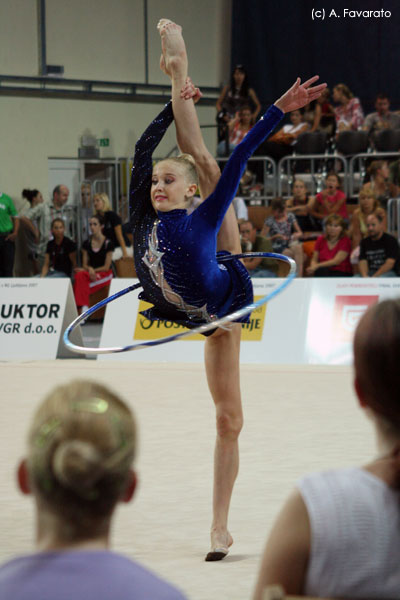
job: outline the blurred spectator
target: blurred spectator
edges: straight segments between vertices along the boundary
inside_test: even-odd
[[[309,125],[303,120],[303,114],[301,110],[295,110],[290,113],[290,119],[291,123],[285,125],[260,145],[253,155],[265,155],[270,157],[277,161],[293,152],[293,147],[296,143],[298,136],[309,130]]]
[[[43,202],[43,197],[39,190],[35,189],[24,189],[21,196],[27,200],[26,205],[19,212],[20,220],[21,224],[17,244],[20,262],[28,260],[30,265],[29,274],[37,275],[39,273],[38,254],[38,244],[40,240],[40,234],[38,226],[36,222],[29,219],[25,216],[30,209]]]
[[[310,103],[304,107],[303,118],[304,116],[304,122],[308,123],[309,127],[309,131],[312,132],[319,130],[322,113],[322,107],[321,103],[315,100]]]
[[[76,304],[81,313],[86,311],[89,305],[89,299],[90,295],[102,288],[109,285],[113,275],[111,268],[112,261],[113,247],[112,242],[106,238],[103,232],[104,228],[104,218],[100,215],[94,215],[89,222],[91,234],[90,238],[83,243],[82,250],[82,268],[75,269],[74,291]]]
[[[58,217],[52,221],[51,231],[53,239],[48,242],[46,251],[44,264],[41,273],[41,277],[71,277],[73,269],[76,269],[76,244],[69,238],[64,236],[65,228],[64,221]]]
[[[360,191],[359,198],[358,207],[353,211],[351,225],[351,230],[352,246],[354,249],[358,247],[363,238],[367,237],[368,233],[366,219],[371,214],[378,214],[382,215],[384,230],[386,230],[386,213],[379,203],[374,192],[370,188],[366,187]]]
[[[261,235],[257,234],[257,230],[251,221],[247,220],[239,223],[239,228],[242,244],[243,252],[273,252],[271,241]],[[250,273],[251,277],[277,277],[278,267],[277,261],[272,259],[257,257],[252,258],[243,259],[244,264]]]
[[[232,152],[236,146],[240,143],[251,128],[253,124],[251,110],[249,106],[243,106],[238,112],[233,119],[228,122],[229,138],[229,142],[228,155]],[[217,156],[226,156],[227,145],[225,139],[218,143],[217,152]]]
[[[326,219],[325,226],[325,234],[319,237],[316,242],[310,265],[307,269],[307,274],[316,277],[335,277],[352,276],[352,269],[350,261],[351,245],[351,240],[346,234],[346,225],[343,219],[339,215],[333,214]]]
[[[287,211],[285,201],[281,198],[274,198],[271,203],[272,216],[267,218],[261,233],[271,241],[274,252],[286,255],[294,259],[297,267],[297,276],[301,277],[303,273],[303,264],[304,258],[302,246],[299,242],[302,232],[293,213]]]
[[[243,65],[236,65],[231,74],[230,84],[225,85],[216,103],[218,128],[218,142],[225,140],[228,134],[228,124],[235,116],[242,106],[246,105],[252,107],[252,121],[254,122],[261,109],[261,105],[254,90],[249,85],[247,73]]]
[[[398,398],[400,393],[399,376],[400,350],[400,300],[390,299],[373,305],[361,318],[356,329],[354,341],[354,387],[359,405],[373,427],[377,447],[375,456],[371,461],[369,444],[365,444],[368,463],[360,467],[348,467],[308,474],[301,479],[285,503],[274,523],[264,552],[253,600],[263,600],[266,585],[281,584],[289,597],[397,599],[400,586],[400,572],[398,565],[400,538],[399,482],[400,478],[400,415]],[[340,448],[341,437],[337,438],[337,442],[329,445],[329,456]],[[328,444],[329,435],[325,435],[323,445]],[[340,434],[347,435],[344,425]]]
[[[76,380],[52,390],[43,400],[34,415],[29,430],[27,456],[18,466],[18,485],[22,493],[32,495],[35,507],[37,552],[15,558],[0,567],[0,594],[2,599],[29,600],[99,600],[103,599],[124,600],[184,600],[184,596],[176,589],[136,562],[110,550],[110,533],[115,511],[120,503],[130,502],[135,492],[137,477],[132,465],[137,451],[137,427],[132,413],[126,404],[108,387],[88,380]]]
[[[395,198],[400,197],[400,159],[390,164],[389,169],[389,187],[390,197]]]
[[[334,109],[336,121],[336,131],[338,132],[346,130],[357,130],[361,128],[364,120],[364,116],[361,104],[358,98],[355,97],[348,87],[344,84],[337,84],[333,89],[333,100],[338,106]]]
[[[53,197],[51,203],[45,201],[37,204],[27,211],[25,217],[37,224],[40,234],[40,240],[38,244],[38,260],[40,268],[43,266],[48,242],[51,235],[51,224],[56,217],[60,218],[65,222],[66,231],[70,234],[72,230],[72,224],[67,214],[63,211],[63,207],[68,200],[69,194],[69,189],[64,185],[57,185],[53,191]]]
[[[300,228],[304,234],[306,232],[313,232],[322,231],[320,222],[314,219],[310,214],[311,207],[313,206],[314,201],[314,197],[308,194],[307,188],[305,182],[299,178],[296,178],[293,183],[292,192],[293,195],[287,199],[286,204],[288,210],[295,215]]]
[[[330,103],[330,92],[329,88],[325,88],[322,92],[320,96],[317,100],[317,102],[321,107],[321,117],[318,129],[321,131],[326,133],[330,136],[334,135],[336,124],[335,115],[333,107]]]
[[[340,185],[339,176],[334,172],[330,172],[325,179],[325,189],[316,195],[310,207],[310,214],[321,222],[323,219],[331,214],[339,214],[348,223],[348,214],[346,204],[346,195],[339,189]]]
[[[370,163],[367,172],[370,181],[363,185],[362,190],[369,189],[374,193],[380,203],[386,210],[387,204],[390,198],[389,183],[389,169],[387,161],[383,160],[377,160]]]
[[[396,238],[391,235],[384,232],[384,220],[382,214],[370,214],[366,220],[367,224],[368,236],[360,241],[359,273],[363,277],[397,277],[399,273],[399,246]]]
[[[372,136],[383,129],[395,129],[400,128],[400,115],[390,111],[390,100],[386,94],[378,94],[375,103],[376,112],[371,113],[366,116],[363,126],[363,129],[367,131]]]
[[[92,199],[91,194],[91,187],[90,183],[84,182],[81,185],[81,206],[84,208],[91,208]]]
[[[12,200],[9,196],[4,193],[0,193],[0,277],[13,277],[13,271],[15,251],[15,240],[16,240],[20,224],[16,209]]]
[[[112,242],[114,250],[113,256],[113,260],[117,260],[121,258],[127,258],[133,255],[133,249],[129,246],[129,242],[128,238],[125,238],[122,231],[122,223],[121,219],[117,213],[111,210],[111,206],[107,194],[102,193],[100,194],[95,194],[93,198],[93,206],[95,211],[94,215],[101,215],[104,219],[104,235]]]

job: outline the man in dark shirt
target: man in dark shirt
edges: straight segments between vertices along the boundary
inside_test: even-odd
[[[391,277],[398,276],[399,270],[399,246],[396,238],[384,232],[383,216],[379,214],[370,214],[366,220],[368,232],[368,237],[362,240],[360,244],[360,252],[359,269],[361,277]]]
[[[239,229],[242,242],[246,243],[249,242],[251,247],[249,251],[254,252],[273,252],[271,241],[263,236],[257,234],[257,231],[252,222],[247,220],[239,224]],[[256,257],[242,260],[249,272],[251,277],[277,277],[278,267],[278,261],[272,259]]]
[[[76,244],[69,238],[64,236],[65,227],[64,222],[61,218],[57,218],[52,221],[51,230],[53,237],[47,244],[44,263],[41,273],[41,277],[51,276],[54,277],[71,277],[72,271],[76,266]]]

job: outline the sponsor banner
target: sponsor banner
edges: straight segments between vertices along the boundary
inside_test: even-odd
[[[364,279],[360,278],[344,279],[339,278],[330,280],[323,280],[315,279],[310,282],[312,286],[311,300],[309,305],[304,362],[314,364],[340,364],[347,365],[352,364],[352,343],[355,330],[359,320],[369,306],[383,299],[396,297],[400,296],[400,281],[395,278],[372,278]]]
[[[78,356],[67,351],[62,342],[62,335],[66,327],[77,315],[70,279],[22,278],[1,278],[0,283],[0,360],[31,360],[52,359],[57,357]],[[81,331],[74,333],[74,343],[82,344]]]
[[[294,281],[288,290],[270,304],[261,306],[250,315],[250,322],[242,324],[241,361],[251,363],[287,363],[299,361],[303,352],[303,342],[305,331],[301,332],[298,322],[299,316],[304,315],[303,323],[306,323],[307,307],[307,291],[299,298],[298,281]],[[141,341],[159,339],[186,329],[169,321],[150,321],[140,314],[150,305],[138,300],[138,293],[136,290],[107,305],[100,346],[123,346]],[[187,362],[204,362],[204,336],[196,334],[178,341],[133,352],[99,355],[98,360],[132,360],[141,362],[160,361]],[[283,280],[273,279],[255,279],[253,282],[255,299],[258,300],[273,290]],[[137,281],[116,278],[111,281],[110,296]],[[289,343],[284,331],[298,328],[300,336],[293,342]],[[284,315],[286,325],[282,328],[281,315]],[[291,296],[286,295],[291,289]],[[292,310],[295,302],[296,309]]]

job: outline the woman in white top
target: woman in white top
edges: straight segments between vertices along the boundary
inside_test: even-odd
[[[371,307],[360,320],[354,340],[355,390],[361,407],[372,420],[377,431],[378,457],[366,466],[312,474],[302,479],[284,506],[273,527],[265,550],[253,600],[261,600],[264,586],[281,583],[287,594],[337,598],[398,598],[400,594],[400,439],[400,370],[400,299],[384,301]]]
[[[255,154],[268,156],[278,161],[285,156],[291,154],[299,136],[309,130],[309,124],[304,121],[302,110],[294,110],[290,115],[290,123],[286,124],[273,135],[260,145]]]

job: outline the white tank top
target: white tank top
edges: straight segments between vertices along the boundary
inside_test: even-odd
[[[311,551],[304,592],[308,596],[360,598],[400,598],[400,492],[394,490],[369,472],[359,468],[350,468],[341,470],[316,473],[305,477],[297,484],[307,508],[311,527]]]

